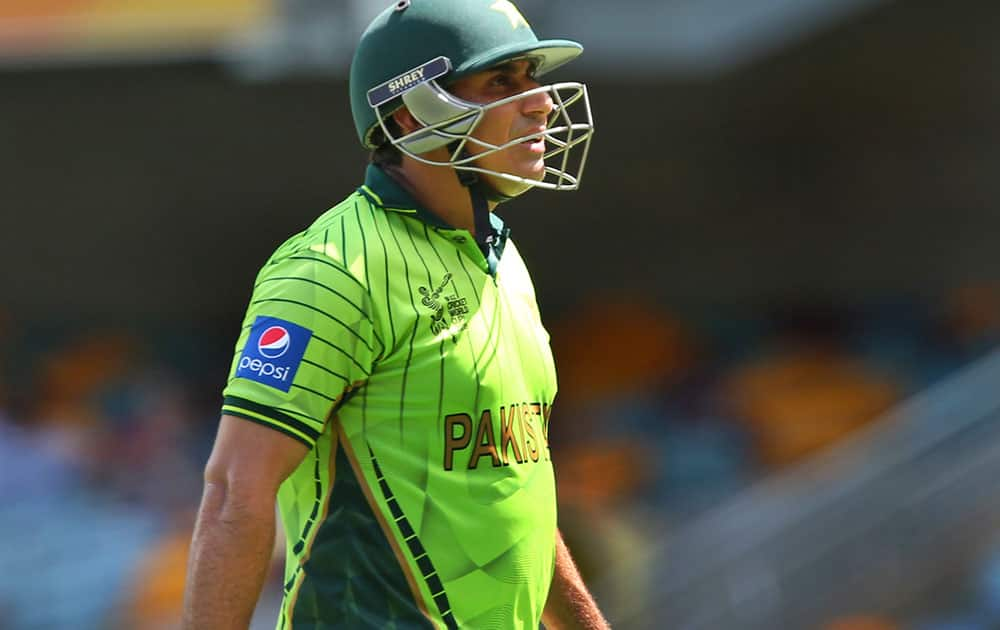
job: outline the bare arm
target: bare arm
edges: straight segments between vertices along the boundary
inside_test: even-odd
[[[272,429],[224,414],[205,473],[205,485],[192,542],[185,590],[183,630],[217,630],[246,629],[249,624],[267,574],[275,533],[275,497],[281,482],[292,472],[308,451],[305,445]]]
[[[556,559],[553,580],[543,614],[542,620],[547,630],[575,629],[580,630],[603,630],[610,627],[602,615],[595,601],[587,589],[560,534],[557,530],[556,537]]]

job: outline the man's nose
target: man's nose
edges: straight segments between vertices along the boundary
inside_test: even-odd
[[[555,108],[554,102],[548,90],[542,90],[538,92],[525,97],[522,111],[527,115],[539,116],[547,118]]]

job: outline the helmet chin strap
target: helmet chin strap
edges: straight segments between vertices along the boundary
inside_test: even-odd
[[[456,169],[456,173],[461,184],[468,189],[472,204],[473,220],[476,240],[484,255],[488,257],[496,236],[490,221],[489,199],[485,190],[486,186],[481,182],[476,174],[466,171]]]
[[[455,172],[461,185],[468,189],[472,205],[474,227],[476,240],[487,259],[493,254],[491,250],[497,235],[491,224],[489,202],[502,203],[514,198],[503,194],[486,183],[474,172],[456,168]],[[462,158],[466,157],[468,153],[462,150]]]

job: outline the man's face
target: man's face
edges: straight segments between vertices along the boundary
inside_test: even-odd
[[[549,93],[542,92],[487,110],[471,136],[498,147],[518,137],[542,133],[554,105]],[[533,76],[533,63],[527,60],[516,60],[460,79],[448,88],[451,93],[464,100],[485,104],[515,95],[540,86]],[[544,176],[544,154],[546,149],[544,139],[536,138],[484,156],[476,161],[477,166],[489,170],[507,173],[529,179],[541,180]],[[511,196],[521,193],[531,186],[489,175],[483,175],[489,184],[500,193]],[[473,155],[487,151],[485,147],[471,141],[466,143],[467,150]]]

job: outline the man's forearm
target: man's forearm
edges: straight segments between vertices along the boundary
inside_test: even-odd
[[[560,534],[557,530],[556,539],[556,559],[553,579],[543,614],[543,622],[547,630],[577,629],[582,630],[601,630],[609,628],[595,601],[587,589]]]
[[[185,590],[183,630],[214,630],[247,629],[267,574],[273,548],[275,521],[273,505],[252,505],[228,496],[225,485],[208,483],[205,488],[192,542]]]

